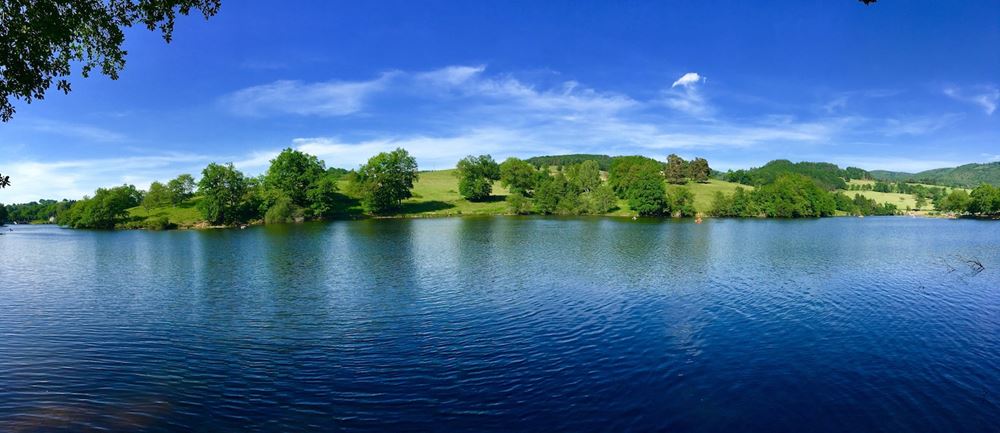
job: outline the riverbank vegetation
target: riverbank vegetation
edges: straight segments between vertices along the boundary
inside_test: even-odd
[[[158,229],[280,223],[337,218],[515,214],[564,215],[765,217],[791,218],[842,215],[893,215],[906,211],[937,212],[988,217],[1000,214],[1000,189],[985,184],[972,190],[899,182],[873,180],[868,172],[855,168],[841,169],[834,164],[773,161],[759,168],[721,173],[712,170],[707,160],[696,158],[689,161],[672,154],[662,161],[642,156],[570,155],[538,157],[523,160],[512,157],[498,164],[491,155],[469,156],[459,161],[452,170],[418,171],[416,160],[403,149],[380,153],[353,171],[329,167],[315,156],[287,148],[273,159],[267,170],[259,176],[247,176],[231,164],[208,164],[198,178],[187,173],[165,182],[154,181],[145,192],[131,185],[97,189],[94,195],[77,201],[44,200],[26,204],[1,206],[0,222],[53,222],[73,228],[137,228]]]

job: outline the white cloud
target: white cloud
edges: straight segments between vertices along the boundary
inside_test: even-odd
[[[664,91],[662,103],[673,109],[687,114],[697,118],[708,119],[712,114],[712,110],[706,99],[701,93],[699,88],[700,84],[705,82],[707,79],[694,72],[690,72],[685,74],[674,82],[671,86],[671,88]]]
[[[906,135],[913,136],[920,136],[932,133],[941,129],[953,123],[962,116],[956,114],[950,113],[931,116],[919,116],[904,118],[891,118],[885,119],[885,125],[881,132],[886,136],[891,137],[902,136]]]
[[[126,140],[126,135],[106,129],[90,125],[44,119],[32,119],[25,122],[25,126],[34,131],[97,142],[120,142]]]
[[[416,75],[417,79],[441,86],[457,86],[465,83],[471,79],[480,75],[485,71],[485,65],[479,65],[477,66],[451,66],[432,71],[420,73]]]
[[[688,72],[674,82],[671,87],[675,87],[679,86],[686,87],[692,87],[706,80],[697,73],[693,72]]]
[[[396,74],[386,72],[375,79],[367,81],[335,81],[315,83],[304,83],[300,81],[282,80],[243,89],[230,94],[220,99],[224,108],[237,115],[252,116],[262,116],[274,114],[284,114],[326,116],[342,116],[356,113],[362,110],[369,96],[384,89]]]
[[[403,148],[416,157],[421,169],[440,169],[453,167],[458,160],[470,154],[490,154],[499,158],[508,156],[555,152],[568,152],[568,149],[541,143],[538,139],[518,130],[495,128],[482,128],[444,136],[419,135],[396,137],[388,137],[357,141],[341,140],[335,137],[323,137],[297,138],[293,140],[293,147],[301,151],[316,155],[330,166],[353,168],[362,164],[375,154],[399,148]]]
[[[992,115],[1000,102],[1000,90],[995,86],[990,85],[988,86],[982,86],[973,91],[963,90],[953,86],[947,87],[942,92],[953,99],[977,105],[982,108],[987,115]]]
[[[44,198],[57,199],[78,199],[86,195],[92,195],[96,188],[132,183],[141,188],[146,188],[154,180],[168,180],[182,173],[198,174],[207,163],[217,159],[210,156],[189,154],[164,154],[157,155],[71,160],[44,162],[28,160],[4,162],[3,176],[10,176],[12,185],[0,191],[0,202],[7,203],[29,202]]]
[[[220,100],[235,113],[252,116],[287,115],[318,116],[342,116],[364,112],[366,116],[343,120],[323,119],[308,129],[287,137],[288,145],[324,159],[328,166],[355,168],[376,153],[403,147],[416,157],[422,169],[448,168],[465,155],[491,153],[496,159],[562,153],[643,154],[660,159],[674,151],[734,165],[739,155],[747,158],[744,167],[774,157],[793,157],[805,154],[826,155],[844,150],[839,143],[857,143],[861,140],[889,148],[899,140],[938,132],[950,126],[959,115],[913,116],[874,118],[828,114],[813,117],[820,111],[815,103],[809,106],[807,117],[763,113],[736,117],[717,114],[702,92],[706,79],[695,72],[685,74],[651,100],[639,100],[625,94],[595,88],[570,80],[544,85],[505,74],[489,74],[485,65],[458,66],[422,72],[391,72],[368,81],[332,81],[316,83],[282,81],[246,88]],[[0,191],[0,202],[27,201],[43,198],[79,198],[99,187],[131,182],[144,189],[151,180],[166,180],[185,172],[197,175],[208,162],[231,162],[250,176],[263,172],[280,149],[269,146],[250,149],[235,155],[156,154],[143,156],[51,162],[13,161],[0,167],[15,183],[15,187]],[[855,165],[870,162],[872,168],[905,169],[942,167],[953,161],[914,161],[905,159],[832,157],[833,162]],[[395,124],[400,107],[406,108],[403,121]],[[380,116],[374,128],[362,121]],[[663,106],[688,114],[681,117]],[[393,104],[390,110],[383,110],[386,102]]]
[[[492,77],[485,76],[485,66],[453,66],[434,71],[416,74],[415,78],[419,84],[427,84],[436,89],[470,99],[482,98],[488,100],[493,107],[508,107],[515,106],[522,110],[543,111],[562,111],[565,115],[587,113],[613,113],[639,105],[637,101],[625,95],[609,92],[601,92],[586,87],[575,81],[567,81],[556,87],[547,89],[540,89],[508,75]]]

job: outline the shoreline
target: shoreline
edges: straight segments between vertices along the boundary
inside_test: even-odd
[[[505,217],[528,218],[581,218],[594,219],[598,218],[652,221],[656,220],[667,221],[680,221],[689,220],[693,222],[701,218],[705,220],[779,220],[783,221],[800,220],[817,220],[831,218],[873,218],[877,217],[892,218],[916,218],[962,220],[976,220],[993,221],[1000,220],[1000,217],[965,215],[950,217],[946,215],[917,214],[909,215],[875,215],[869,216],[847,215],[835,215],[827,217],[812,217],[790,218],[766,217],[722,217],[702,216],[684,217],[662,216],[638,216],[606,214],[602,215],[548,215],[528,214],[524,215],[507,213],[501,214],[462,214],[420,214],[382,215],[376,216],[368,215],[332,218],[275,224],[271,225],[290,225],[344,221],[379,220],[432,219],[459,218],[490,218]],[[124,227],[109,229],[75,229],[50,223],[24,223],[0,225],[0,227],[7,227],[12,225],[47,226],[53,226],[75,230],[128,231],[168,231],[191,230],[203,231],[218,230],[234,230],[267,225],[262,220],[249,222],[239,225],[209,225],[202,221],[198,223],[169,229],[159,230],[140,227],[128,228]]]

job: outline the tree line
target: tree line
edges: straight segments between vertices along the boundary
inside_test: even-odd
[[[338,184],[342,178],[347,177],[350,191],[356,194],[365,210],[376,215],[398,209],[403,199],[411,196],[411,190],[418,175],[415,159],[402,149],[378,154],[354,172],[328,167],[315,156],[291,149],[285,149],[271,161],[267,172],[255,177],[248,176],[230,164],[211,163],[202,170],[200,179],[196,182],[191,174],[183,174],[165,183],[153,182],[147,192],[130,185],[96,189],[94,195],[74,202],[67,202],[54,212],[57,224],[75,228],[169,228],[171,224],[164,216],[140,221],[129,218],[129,209],[140,205],[148,210],[192,201],[206,222],[213,225],[233,225],[256,221],[275,223],[327,218],[342,210],[346,202],[340,193]]]
[[[975,188],[970,192],[960,189],[955,189],[935,202],[936,208],[943,212],[981,216],[997,217],[1000,216],[1000,188],[984,183]]]
[[[537,166],[526,160],[512,157],[499,164],[489,154],[464,158],[456,165],[456,175],[459,179],[459,194],[471,201],[489,200],[493,182],[498,181],[511,192],[505,199],[512,214],[555,214],[562,215],[605,214],[618,208],[619,199],[627,201],[629,207],[639,215],[648,216],[663,215],[694,216],[693,194],[687,188],[676,186],[668,188],[666,184],[668,169],[680,167],[676,178],[671,179],[673,183],[685,183],[690,179],[707,181],[710,169],[706,160],[696,159],[692,165],[673,154],[666,163],[642,156],[624,156],[610,158],[610,163],[603,159],[586,159],[587,155],[570,155],[545,159],[541,161],[571,162],[565,165]],[[607,163],[606,175],[601,166],[602,160]]]
[[[758,187],[750,191],[738,186],[732,194],[715,193],[709,215],[719,217],[762,217],[791,218],[832,216],[838,211],[854,215],[893,215],[899,212],[897,207],[889,203],[880,204],[859,194],[852,198],[841,192],[831,192],[820,186],[819,182],[806,175],[797,173],[786,173],[778,176],[773,182]]]
[[[359,203],[364,212],[377,216],[399,212],[420,176],[416,160],[403,148],[373,156],[356,170],[329,168],[318,157],[288,148],[277,155],[263,174],[249,177],[230,164],[209,163],[197,181],[191,174],[182,174],[166,182],[154,181],[146,192],[129,185],[97,189],[93,195],[76,201],[43,200],[26,204],[0,206],[0,221],[51,221],[73,228],[171,228],[167,217],[131,218],[129,209],[140,206],[148,211],[169,206],[194,206],[209,225],[234,225],[257,221],[276,223],[323,219],[346,213],[348,207]],[[455,164],[459,195],[472,202],[493,200],[493,185],[498,182],[510,192],[504,200],[511,214],[573,215],[610,213],[624,201],[634,213],[644,216],[695,216],[694,194],[682,184],[707,181],[712,172],[706,160],[697,157],[689,162],[673,154],[662,161],[642,156],[614,156],[605,171],[598,160],[585,160],[564,165],[540,167],[513,156],[498,164],[491,155],[469,156]],[[828,191],[824,182],[801,173],[785,172],[772,179],[763,175],[754,189],[738,187],[732,194],[715,193],[709,215],[721,217],[824,217],[840,212],[858,215],[891,215],[900,212],[894,204],[881,204],[862,195]],[[984,183],[971,192],[956,189],[945,195],[943,188],[880,182],[870,189],[918,194],[918,200],[932,200],[940,211],[991,217],[1000,214],[1000,189]],[[803,166],[808,170],[830,171],[823,164]]]

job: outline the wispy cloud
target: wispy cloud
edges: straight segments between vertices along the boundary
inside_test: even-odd
[[[931,116],[916,116],[884,119],[883,135],[890,137],[905,136],[921,136],[935,132],[952,124],[963,116],[955,113],[947,113]]]
[[[673,152],[705,157],[733,167],[748,166],[769,158],[819,155],[814,159],[872,168],[912,170],[946,166],[956,161],[912,159],[868,156],[842,156],[851,153],[844,143],[863,143],[867,149],[898,150],[892,146],[918,137],[939,136],[963,118],[961,114],[904,114],[877,117],[854,114],[863,104],[847,104],[848,99],[893,96],[856,91],[842,93],[844,103],[835,103],[830,110],[820,110],[820,101],[808,101],[802,111],[788,105],[766,105],[766,109],[740,116],[713,110],[713,105],[726,103],[725,95],[713,95],[712,105],[704,94],[706,78],[692,71],[666,84],[659,94],[646,100],[570,80],[552,83],[506,73],[491,73],[485,65],[456,65],[428,71],[385,73],[366,81],[331,80],[322,82],[280,81],[249,87],[221,97],[220,105],[231,113],[263,120],[285,121],[288,116],[319,117],[285,139],[287,145],[318,156],[330,166],[354,168],[376,153],[400,147],[408,149],[424,169],[448,168],[464,155],[488,153],[498,159],[558,153],[642,154],[658,158]],[[129,182],[145,188],[151,180],[167,180],[185,171],[197,175],[208,162],[231,162],[251,176],[262,172],[281,149],[275,144],[227,154],[155,154],[120,146],[124,154],[138,156],[46,162],[26,159],[4,163],[1,169],[15,181],[15,187],[0,191],[0,201],[6,202],[53,198],[79,198],[97,188]],[[126,140],[123,135],[98,128],[42,122],[32,126],[88,138],[93,141]],[[362,112],[365,116],[337,119]],[[739,155],[747,163],[736,164]]]
[[[706,80],[702,77],[697,73],[693,72],[688,72],[674,82],[671,87],[693,87],[697,84]]]
[[[107,129],[91,125],[45,119],[31,119],[26,122],[26,127],[34,131],[91,141],[96,142],[119,142],[123,141],[127,138],[124,134]]]
[[[707,79],[696,72],[688,72],[673,82],[670,88],[664,91],[663,102],[666,106],[698,118],[705,118],[711,115],[712,110],[699,88]]]
[[[555,87],[541,89],[508,75],[486,76],[484,66],[454,66],[414,75],[417,87],[434,89],[473,100],[479,98],[487,101],[494,107],[498,106],[515,107],[522,110],[543,111],[549,112],[559,111],[566,115],[594,113],[607,115],[640,105],[637,101],[625,95],[612,92],[602,92],[586,87],[575,81],[566,81]]]
[[[237,115],[250,116],[261,116],[277,114],[288,114],[318,116],[342,116],[356,113],[362,110],[368,97],[386,87],[395,74],[385,73],[374,79],[366,81],[335,81],[315,83],[305,83],[300,81],[282,80],[243,89],[225,96],[220,101],[224,108]]]
[[[947,96],[956,100],[974,104],[982,108],[987,115],[992,115],[1000,102],[1000,89],[992,85],[986,85],[971,90],[963,89],[953,86],[945,87],[942,92]]]
[[[43,198],[60,199],[78,199],[91,194],[96,188],[130,183],[144,189],[154,180],[168,180],[183,172],[197,174],[208,162],[219,159],[207,155],[185,154],[158,154],[122,157],[68,160],[45,162],[30,160],[17,160],[4,163],[3,174],[11,178],[12,186],[0,191],[0,202],[7,203],[29,202]]]

